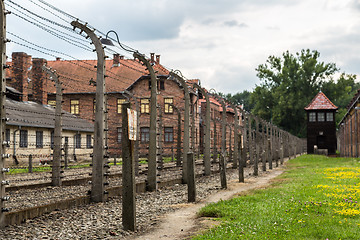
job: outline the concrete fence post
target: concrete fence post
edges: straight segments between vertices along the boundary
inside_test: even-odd
[[[33,163],[32,154],[30,154],[29,157],[29,161],[28,172],[31,173],[33,172]]]
[[[104,189],[105,175],[105,160],[108,156],[105,146],[107,136],[105,132],[108,129],[105,129],[106,124],[107,120],[105,116],[106,107],[105,106],[105,60],[105,54],[104,49],[100,41],[99,37],[95,34],[93,30],[82,24],[77,21],[70,22],[74,29],[78,28],[82,31],[85,32],[92,42],[94,44],[97,55],[97,64],[96,69],[97,73],[96,84],[96,106],[95,113],[94,136],[93,161],[92,167],[91,196],[91,200],[94,202],[103,202],[106,198]]]
[[[61,178],[61,153],[62,131],[62,87],[58,77],[55,71],[45,66],[42,66],[42,70],[49,74],[51,78],[55,83],[56,89],[56,101],[55,116],[54,139],[53,161],[52,162],[52,185],[55,186],[61,186],[62,183]]]
[[[5,69],[6,61],[6,17],[4,1],[1,1],[0,19],[1,33],[1,42],[0,40],[1,55],[0,60],[1,58],[1,74],[0,93],[1,91],[0,100],[0,228],[5,227],[5,216],[4,212],[8,209],[5,208],[5,187],[6,183],[5,178],[5,173],[4,169],[5,165],[5,146],[4,141],[6,125],[5,123],[6,119],[6,114],[4,105],[5,105],[6,98],[5,94],[6,90],[6,77],[5,73],[6,67]]]
[[[196,193],[195,174],[195,168],[194,153],[190,152],[188,153],[187,154],[187,166],[188,174],[187,178],[188,180],[187,184],[188,188],[188,202],[195,202],[196,200]]]
[[[157,121],[157,78],[154,70],[151,64],[145,57],[145,56],[137,52],[134,52],[133,56],[138,59],[145,64],[150,74],[150,84],[151,88],[150,101],[150,110],[149,143],[148,165],[147,186],[147,191],[157,191],[157,165],[158,155],[157,128],[156,129]]]

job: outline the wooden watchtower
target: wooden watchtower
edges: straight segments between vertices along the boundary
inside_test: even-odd
[[[336,135],[335,114],[338,108],[326,97],[324,93],[320,91],[309,104],[305,109],[307,113],[307,153],[314,153],[314,149],[324,150],[330,155],[335,154],[336,150]]]

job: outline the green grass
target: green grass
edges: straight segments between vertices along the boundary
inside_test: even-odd
[[[264,190],[255,190],[228,201],[221,201],[217,203],[208,205],[199,211],[199,216],[215,218],[221,224],[192,239],[324,239],[360,239],[360,204],[360,179],[360,163],[357,159],[345,158],[328,158],[324,156],[304,155],[288,162],[286,172],[274,180],[272,186]]]

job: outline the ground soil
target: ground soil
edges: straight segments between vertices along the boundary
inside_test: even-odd
[[[229,182],[227,190],[222,190],[212,195],[203,201],[191,204],[182,204],[176,211],[163,216],[159,225],[152,231],[144,235],[134,237],[133,239],[149,240],[168,239],[174,240],[177,239],[187,239],[194,235],[203,231],[213,226],[216,226],[219,222],[206,218],[198,218],[196,214],[203,207],[207,204],[224,200],[230,199],[239,194],[254,189],[264,188],[270,184],[272,179],[281,174],[285,168],[281,167],[275,169],[266,171],[258,177],[252,177],[245,179],[245,183],[241,183],[234,181]]]

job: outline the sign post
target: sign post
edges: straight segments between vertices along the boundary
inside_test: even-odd
[[[135,164],[133,155],[134,147],[134,142],[136,139],[137,127],[137,115],[136,111],[130,109],[130,103],[125,103],[122,107],[122,157],[123,165],[122,178],[123,182],[122,197],[122,220],[123,226],[125,230],[136,231],[136,204],[135,197],[136,193],[135,182]]]

